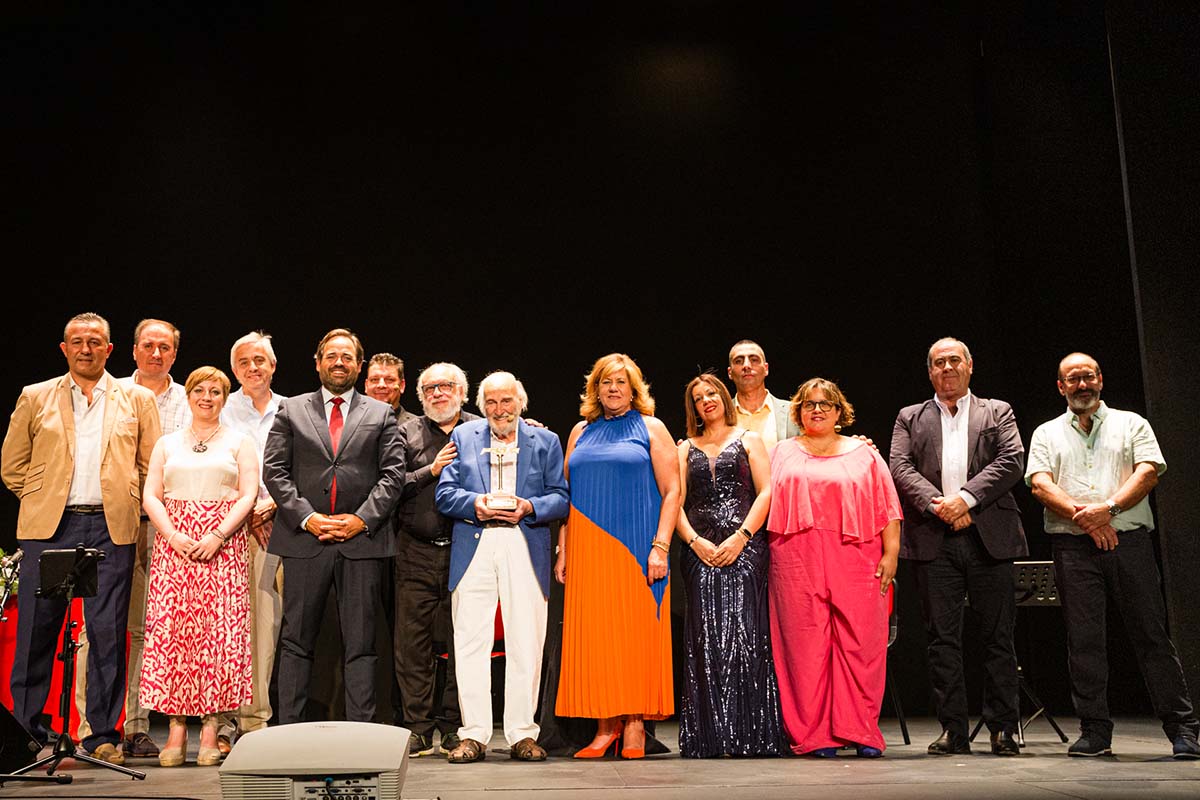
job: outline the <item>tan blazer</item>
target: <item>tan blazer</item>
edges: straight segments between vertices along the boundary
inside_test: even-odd
[[[40,540],[52,538],[62,518],[74,470],[75,435],[70,376],[66,375],[24,388],[13,412],[0,455],[0,479],[21,499],[16,538]],[[100,478],[105,516],[110,538],[117,544],[131,544],[137,539],[141,510],[141,496],[152,450],[160,435],[160,420],[153,392],[142,386],[122,386],[107,371],[98,383],[106,393]]]

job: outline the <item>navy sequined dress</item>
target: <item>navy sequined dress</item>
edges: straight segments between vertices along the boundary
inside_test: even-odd
[[[687,602],[685,619],[686,677],[680,721],[679,747],[683,757],[760,756],[788,754],[782,726],[779,691],[771,651],[767,581],[769,554],[767,536],[755,534],[734,563],[722,568],[707,566],[689,547],[682,550],[681,567]],[[718,545],[739,528],[756,498],[747,451],[739,437],[712,459],[700,449],[691,445],[687,457],[687,489],[684,509],[695,532]]]

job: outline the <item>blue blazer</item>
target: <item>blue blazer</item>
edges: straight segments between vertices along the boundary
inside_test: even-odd
[[[534,571],[539,581],[544,597],[549,598],[551,570],[550,522],[567,517],[569,505],[569,493],[563,467],[563,450],[558,436],[546,429],[529,427],[523,419],[518,419],[517,486],[514,493],[532,504],[534,511],[520,521],[519,526],[525,537]],[[435,495],[438,511],[454,520],[448,589],[454,590],[474,557],[483,527],[475,515],[475,501],[481,495],[489,492],[491,472],[490,455],[481,451],[490,446],[490,431],[486,418],[459,425],[452,433],[451,440],[457,447],[458,457],[443,469]]]

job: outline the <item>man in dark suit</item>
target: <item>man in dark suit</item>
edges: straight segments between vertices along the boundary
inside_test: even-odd
[[[280,723],[302,722],[308,695],[312,664],[327,594],[334,586],[343,642],[346,717],[353,721],[375,721],[376,626],[388,558],[395,553],[394,507],[401,493],[404,474],[403,452],[393,410],[386,404],[353,391],[363,360],[363,346],[349,329],[333,329],[320,340],[315,358],[322,389],[282,401],[264,449],[263,479],[278,508],[268,552],[282,556],[285,578],[278,683]]]
[[[1013,633],[1016,610],[1012,559],[1029,554],[1018,509],[1010,489],[1023,477],[1024,450],[1010,404],[975,396],[968,390],[974,363],[965,344],[950,337],[934,342],[927,355],[928,372],[936,397],[901,409],[894,424],[889,465],[904,508],[900,556],[912,562],[927,632],[929,672],[942,733],[927,749],[933,755],[969,754],[968,717],[962,658],[962,625],[965,596],[978,614],[985,652],[985,683],[981,714],[991,733],[991,751],[997,755],[1017,755],[1020,751],[1013,735],[1019,723],[1019,689]]]

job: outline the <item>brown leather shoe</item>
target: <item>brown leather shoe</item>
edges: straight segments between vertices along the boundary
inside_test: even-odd
[[[527,737],[519,741],[512,746],[510,753],[510,758],[518,760],[529,761],[544,761],[547,757],[546,751],[532,738]]]
[[[461,740],[460,744],[451,751],[448,756],[448,762],[455,764],[471,763],[481,761],[486,757],[486,746],[478,741],[469,738]]]
[[[141,758],[156,758],[159,754],[159,748],[146,732],[137,732],[126,738],[122,745],[122,751],[126,757]]]

